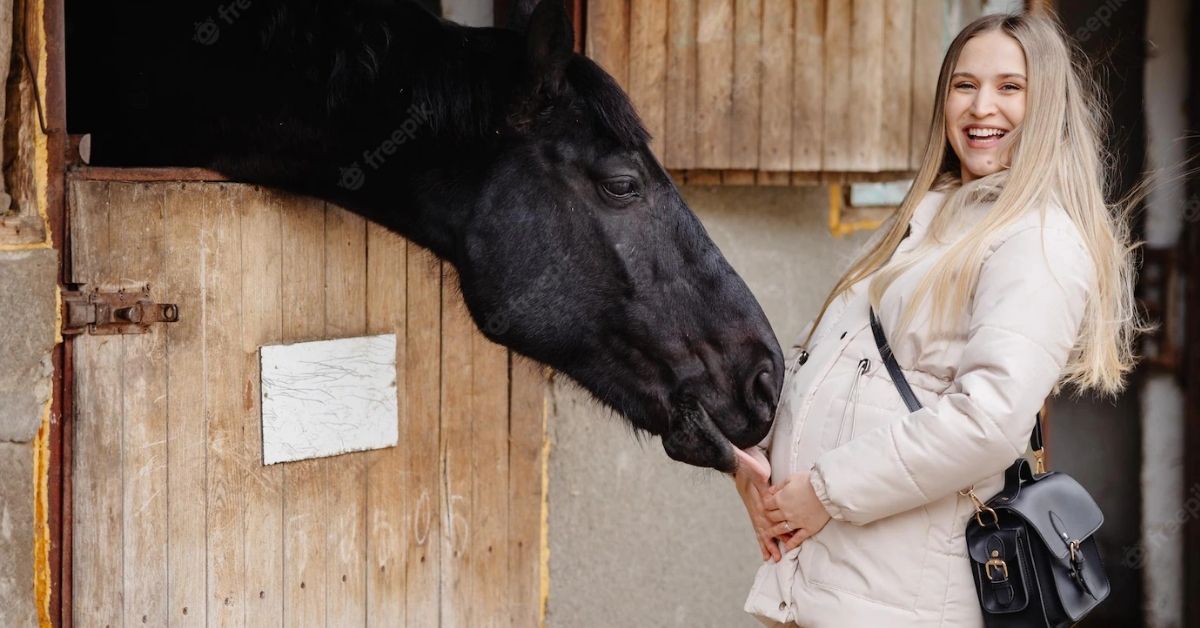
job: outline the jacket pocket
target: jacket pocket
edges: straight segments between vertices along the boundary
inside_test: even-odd
[[[849,382],[842,392],[836,393],[830,398],[825,414],[826,419],[821,437],[822,450],[835,448],[871,430],[897,419],[905,414],[903,403],[893,389],[889,380],[879,374],[880,365],[876,359],[864,358],[859,360]]]
[[[930,520],[926,507],[920,507],[860,526],[831,519],[822,530],[804,543],[812,545],[810,558],[806,566],[806,579],[811,585],[834,592],[861,598],[883,605],[909,610],[915,609],[921,590],[926,563],[931,555],[929,546]]]

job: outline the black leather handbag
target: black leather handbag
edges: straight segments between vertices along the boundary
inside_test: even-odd
[[[1026,458],[1020,456],[1005,472],[1005,488],[983,504],[971,488],[959,492],[972,500],[976,510],[965,531],[969,557],[985,623],[990,628],[1043,627],[1064,627],[1078,622],[1109,595],[1110,587],[1095,538],[1104,516],[1093,498],[1078,482],[1063,472],[1045,472],[1040,413],[1029,441],[1039,466],[1034,472]],[[881,326],[872,308],[869,316],[875,340],[890,377],[910,412],[922,408],[893,356]]]

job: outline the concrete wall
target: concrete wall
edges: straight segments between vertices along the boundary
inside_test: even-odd
[[[550,591],[547,624],[554,628],[670,626],[707,627],[759,626],[741,608],[760,558],[745,512],[728,476],[675,463],[666,456],[658,439],[639,442],[622,422],[600,409],[573,385],[560,379],[554,384],[549,423],[551,444],[549,476]],[[703,221],[710,234],[759,300],[785,348],[812,316],[866,233],[838,241],[828,234],[826,188],[691,188],[682,189],[686,200]]]
[[[47,248],[6,250],[0,245],[0,321],[0,403],[0,626],[20,627],[37,625],[34,569],[35,525],[34,442],[51,390],[50,352],[54,344],[57,263],[55,251]]]

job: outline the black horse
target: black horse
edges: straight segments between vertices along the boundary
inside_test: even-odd
[[[573,52],[573,30],[560,0],[543,0],[525,21],[528,29],[469,28],[446,22],[413,3],[382,0],[228,0],[212,2],[143,0],[112,3],[68,3],[68,100],[71,132],[92,134],[92,165],[208,167],[229,177],[329,200],[409,238],[455,266],[470,314],[488,338],[567,374],[638,428],[662,437],[667,454],[679,461],[729,471],[736,465],[735,448],[756,444],[769,429],[784,373],[779,346],[757,302],[718,250],[647,146],[648,137],[624,92],[595,63]]]

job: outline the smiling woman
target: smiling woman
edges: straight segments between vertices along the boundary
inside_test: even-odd
[[[1132,339],[1143,328],[1133,302],[1128,202],[1109,206],[1103,196],[1109,174],[1098,138],[1105,123],[1089,82],[1056,22],[1040,15],[986,16],[967,26],[953,41],[942,64],[924,158],[910,191],[891,221],[838,281],[815,320],[795,341],[766,453],[737,472],[737,485],[761,543],[764,560],[745,608],[768,623],[811,628],[855,626],[972,627],[984,625],[962,530],[974,512],[965,487],[984,503],[1005,486],[1004,470],[1026,451],[1039,407],[1064,384],[1101,393],[1119,392],[1133,363]],[[870,328],[874,311],[921,409],[906,413]],[[770,467],[771,486],[751,471],[767,461]]]

